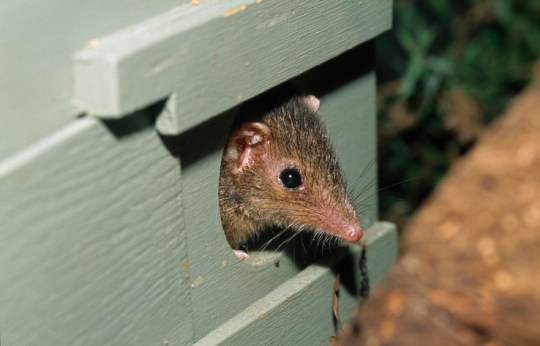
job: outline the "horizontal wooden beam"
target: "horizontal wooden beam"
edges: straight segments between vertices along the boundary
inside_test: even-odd
[[[343,257],[332,256],[321,263],[311,265],[300,273],[284,283],[264,297],[256,301],[241,312],[196,342],[195,346],[217,345],[236,345],[253,344],[253,340],[278,340],[282,344],[326,344],[330,336],[337,334],[332,328],[332,282],[334,282],[336,273],[340,273],[342,282],[347,279],[346,274],[361,280],[359,265],[362,255],[360,248],[354,245],[349,248],[349,261],[357,265],[352,270],[349,266],[339,267]],[[394,263],[397,253],[397,232],[393,224],[382,222],[374,224],[367,232],[364,243],[366,247],[366,262],[370,284],[373,286],[380,282]],[[357,306],[358,297],[341,287],[339,297],[341,318],[346,322]],[[275,331],[283,331],[278,338]]]
[[[186,5],[108,36],[89,41],[85,47],[74,55],[75,102],[89,114],[105,118],[119,118],[166,98],[171,97],[157,125],[161,133],[178,134],[266,90],[332,58],[374,37],[391,26],[391,0],[344,1],[326,0],[306,2],[297,0],[287,1],[253,0],[249,1],[229,0],[227,1],[203,2],[198,6]]]

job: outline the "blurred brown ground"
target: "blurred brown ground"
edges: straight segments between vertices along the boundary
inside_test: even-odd
[[[354,322],[343,330],[338,342],[345,345],[540,345],[540,77],[540,68],[536,68],[535,82],[514,100],[503,117],[483,134],[473,149],[454,166],[438,189],[415,215],[403,233],[403,253],[387,281],[377,288],[360,308]]]

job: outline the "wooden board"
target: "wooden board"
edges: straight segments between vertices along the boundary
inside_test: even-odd
[[[225,139],[235,114],[234,106],[288,79],[321,99],[321,113],[352,191],[366,189],[355,202],[365,229],[370,278],[375,284],[393,261],[397,246],[394,228],[377,222],[375,112],[373,42],[365,42],[390,26],[391,0],[299,2],[218,0],[172,2],[164,0],[147,5],[140,3],[50,3],[46,9],[25,3],[0,5],[5,46],[10,48],[0,62],[10,68],[1,80],[0,113],[0,221],[0,343],[8,345],[113,344],[178,345],[223,341],[248,340],[251,332],[263,339],[273,335],[275,340],[318,342],[334,331],[326,297],[337,272],[344,270],[357,279],[360,248],[355,245],[318,264],[302,256],[299,246],[273,252],[252,253],[252,261],[240,262],[233,254],[223,234],[219,216],[217,193],[220,161]],[[359,293],[355,286],[342,294],[341,306],[346,316],[354,306]],[[303,315],[310,315],[288,337],[278,337],[285,327]],[[322,326],[319,333],[302,333],[318,323]],[[98,118],[74,116],[83,111]],[[25,58],[18,59],[16,52],[25,52]],[[36,22],[35,28],[19,23]],[[261,310],[268,318],[258,319]],[[221,333],[233,324],[232,332]]]
[[[232,254],[221,228],[217,197],[219,169],[224,142],[235,112],[226,112],[172,140],[171,146],[177,148],[182,164],[183,187],[185,209],[184,213],[188,244],[190,272],[195,286],[192,292],[194,340],[203,336],[301,271],[309,262],[303,263],[286,251],[279,251],[276,257],[265,257],[261,264],[255,265],[238,261]],[[301,76],[294,82],[305,87],[306,92],[313,92],[321,98],[321,115],[328,125],[330,138],[336,146],[345,173],[349,181],[355,181],[363,171],[363,179],[372,186],[361,195],[365,198],[360,206],[362,223],[367,229],[377,218],[377,198],[371,189],[375,188],[376,168],[372,163],[376,155],[375,138],[374,88],[375,78],[372,69],[372,45],[364,45]],[[279,267],[274,266],[275,260],[279,261]],[[207,134],[212,134],[210,141]]]
[[[90,40],[113,32],[169,10],[182,4],[191,5],[189,0],[114,0],[74,1],[52,0],[41,2],[26,0],[0,1],[0,159],[4,158],[59,129],[72,121],[81,110],[73,104],[73,72],[71,58],[74,52],[80,49]]]
[[[361,279],[358,269],[362,250],[354,245],[345,256],[339,256],[339,252],[333,256],[310,266],[263,297],[255,301],[241,312],[195,343],[196,346],[225,345],[247,345],[251,344],[270,345],[330,345],[329,338],[338,334],[338,326],[334,322],[332,308],[333,285],[338,272],[342,282],[349,280],[357,280],[358,286]],[[374,286],[381,281],[395,260],[397,245],[397,233],[393,225],[388,223],[376,223],[368,232],[364,242],[368,248],[366,256],[369,269],[370,284]],[[358,301],[358,293],[350,290],[343,283],[339,290],[340,317],[344,323],[350,319]]]
[[[391,0],[339,1],[329,0],[312,2],[294,1],[227,0],[218,2],[201,3],[198,7],[183,7],[111,35],[99,39],[75,55],[75,102],[91,115],[116,118],[170,96],[168,111],[164,112],[158,121],[158,129],[164,134],[178,134],[250,98],[370,39],[390,27]]]
[[[0,279],[0,335],[2,345],[65,345],[70,344],[93,345],[157,345],[172,339],[176,344],[184,344],[191,339],[191,310],[185,234],[183,228],[180,176],[180,168],[177,160],[169,154],[151,127],[136,132],[113,135],[110,128],[93,119],[79,119],[19,155],[17,160],[4,161],[0,166]],[[123,131],[129,131],[129,124],[123,125]]]

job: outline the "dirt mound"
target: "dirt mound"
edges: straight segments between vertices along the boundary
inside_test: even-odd
[[[361,308],[354,323],[345,329],[340,339],[342,344],[381,345],[540,345],[540,83],[536,83],[519,96],[499,122],[487,131],[466,157],[456,164],[438,189],[415,216],[404,232],[404,253],[386,282],[379,287]]]

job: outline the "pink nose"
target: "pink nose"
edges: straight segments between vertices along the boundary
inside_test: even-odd
[[[363,230],[360,228],[351,228],[346,235],[345,240],[346,240],[350,242],[356,242],[360,240],[362,238],[363,234]]]

